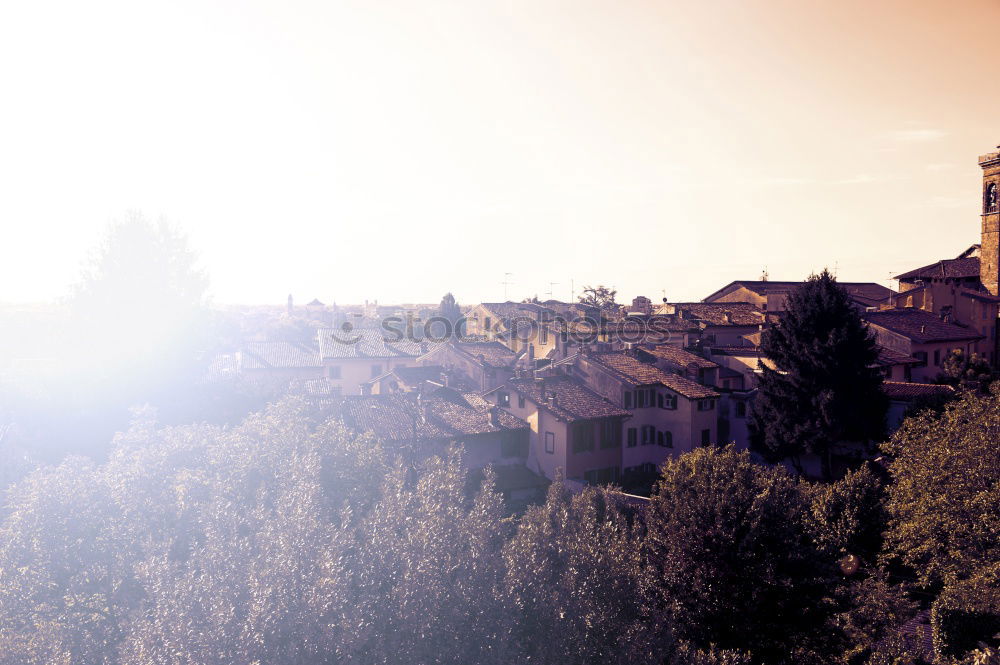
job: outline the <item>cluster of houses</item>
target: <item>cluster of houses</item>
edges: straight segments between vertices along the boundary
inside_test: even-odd
[[[427,318],[408,313],[407,335],[400,335],[377,316],[329,317],[330,326],[318,329],[315,342],[249,341],[228,359],[227,367],[248,380],[276,381],[321,402],[332,404],[345,425],[358,432],[370,432],[401,451],[421,455],[459,441],[473,470],[492,465],[501,487],[511,496],[536,492],[558,476],[571,483],[618,483],[641,488],[665,459],[708,444],[748,445],[747,425],[761,368],[771,363],[759,349],[763,332],[783,318],[788,294],[801,284],[763,279],[734,281],[697,302],[657,303],[639,296],[628,307],[604,307],[551,300],[543,302],[482,302],[466,310],[461,335],[436,336],[418,324]],[[840,283],[876,337],[885,391],[890,400],[888,428],[896,426],[910,403],[952,388],[935,384],[947,355],[957,349],[997,365],[999,227],[996,190],[1000,183],[1000,152],[980,157],[984,172],[982,241],[956,256],[897,275],[897,290],[875,283]]]

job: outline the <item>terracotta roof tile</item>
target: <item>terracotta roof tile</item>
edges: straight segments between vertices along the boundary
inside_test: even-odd
[[[945,394],[950,394],[954,393],[954,388],[950,386],[946,385],[929,384],[885,381],[882,386],[883,391],[891,400],[902,401],[910,401],[922,397]]]
[[[968,258],[947,259],[901,274],[894,278],[898,280],[933,279],[958,279],[980,277],[980,262],[978,257],[970,257]]]
[[[948,323],[931,313],[913,308],[897,308],[864,313],[864,317],[869,323],[904,336],[917,343],[978,339],[982,337],[974,330],[962,327],[954,323]]]
[[[318,335],[320,358],[325,359],[415,357],[417,357],[428,351],[429,343],[405,339],[395,340],[396,336],[379,329],[367,328],[345,331],[338,329],[329,328],[320,330]]]
[[[280,369],[303,368],[317,368],[322,366],[317,348],[306,344],[283,341],[266,341],[245,343],[238,355],[241,369]]]
[[[544,397],[542,390],[542,381],[534,379],[517,379],[510,381],[508,385],[511,389],[552,413],[559,419],[567,422],[608,417],[625,417],[631,414],[589,389],[578,379],[565,374],[544,378]],[[548,395],[554,395],[554,403],[549,405],[547,399]]]
[[[667,303],[666,308],[673,307],[676,314],[684,319],[695,319],[716,326],[755,326],[764,322],[764,315],[756,305],[750,303],[726,302],[724,303]]]
[[[641,349],[642,353],[647,353],[655,357],[675,365],[682,367],[688,367],[693,365],[700,369],[711,369],[718,368],[719,365],[703,357],[680,348],[668,345],[661,345],[651,349]]]
[[[667,372],[654,365],[643,362],[625,352],[600,352],[587,355],[588,360],[598,363],[636,385],[653,385],[660,384],[690,399],[698,399],[718,397],[719,393],[706,386],[700,384],[685,377]]]

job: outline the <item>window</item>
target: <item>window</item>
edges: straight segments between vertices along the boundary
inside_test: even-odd
[[[545,432],[545,452],[549,454],[554,454],[555,450],[555,437],[553,432]]]
[[[643,390],[635,390],[635,404],[636,408],[644,408],[648,406],[648,395],[647,391]]]
[[[705,429],[701,431],[701,445],[705,446],[710,444],[711,434],[710,429]]]
[[[662,447],[673,448],[672,433],[668,431],[657,432],[657,444]]]
[[[738,401],[735,405],[735,414],[737,418],[745,418],[747,414],[747,406],[746,402]]]
[[[633,427],[629,427],[627,431],[627,447],[636,447],[638,442],[637,429]]]
[[[704,399],[698,401],[698,411],[708,411],[714,408],[714,399]]]
[[[525,408],[525,399],[522,395],[518,395],[518,407],[522,409]]]
[[[591,422],[581,422],[573,424],[571,431],[572,449],[574,453],[588,452],[594,450],[595,438],[594,424]]]
[[[665,394],[663,401],[662,408],[669,410],[677,410],[677,396],[674,394]]]
[[[927,352],[923,351],[918,351],[913,353],[913,355],[916,359],[920,361],[915,367],[926,367],[928,357]]]
[[[330,366],[328,369],[328,377],[331,379],[341,379],[341,366]]]
[[[940,351],[939,349],[934,351],[934,361],[933,361],[935,366],[940,366]]]
[[[490,316],[486,316],[484,326],[485,330],[483,331],[488,332],[492,329],[491,328],[492,320]]]
[[[655,428],[651,425],[643,425],[641,429],[642,436],[641,441],[642,445],[653,445],[655,442]]]
[[[633,400],[632,399],[633,395],[631,391],[625,391],[623,395],[623,403],[625,409],[631,409]]]
[[[504,391],[499,391],[497,394],[497,405],[501,407],[510,407],[510,396],[508,392]]]
[[[605,449],[610,448],[620,447],[621,443],[621,423],[617,420],[606,420],[601,423],[601,441],[600,446]]]
[[[373,364],[371,367],[371,377],[374,378],[378,376],[382,373],[382,364]]]

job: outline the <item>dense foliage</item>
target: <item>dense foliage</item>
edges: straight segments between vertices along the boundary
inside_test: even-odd
[[[750,425],[751,445],[773,462],[788,458],[796,461],[808,453],[819,457],[825,478],[831,479],[833,446],[842,441],[868,442],[881,440],[887,401],[881,390],[882,377],[875,365],[878,355],[874,337],[862,320],[848,294],[826,270],[788,294],[785,311],[779,323],[766,330],[761,343],[762,354],[774,362],[776,370],[763,365]]]
[[[986,397],[969,393],[947,407],[943,414],[924,412],[906,420],[884,448],[895,459],[890,466],[894,481],[890,487],[887,508],[890,518],[887,536],[889,551],[912,571],[926,588],[955,583],[971,578],[1000,559],[1000,390],[999,385]]]
[[[900,584],[899,569],[926,569],[948,586],[935,615],[942,649],[970,663],[996,657],[988,635],[964,629],[963,616],[993,627],[992,604],[964,600],[994,593],[998,578],[996,541],[998,397],[969,396],[938,419],[931,412],[905,426],[890,445],[892,478],[872,465],[825,486],[803,482],[779,468],[762,467],[732,448],[696,450],[665,465],[650,504],[640,507],[610,487],[573,492],[562,482],[553,483],[545,503],[511,516],[488,471],[481,487],[471,487],[459,448],[409,468],[374,440],[351,435],[298,399],[287,399],[231,428],[208,425],[162,427],[141,411],[103,465],[77,458],[32,472],[9,489],[0,510],[0,665],[46,664],[207,665],[230,663],[604,663],[738,665],[919,663],[912,641],[897,636],[900,626],[918,609]],[[951,562],[938,538],[969,544]],[[942,516],[925,530],[912,527],[913,518],[933,520],[932,509]]]

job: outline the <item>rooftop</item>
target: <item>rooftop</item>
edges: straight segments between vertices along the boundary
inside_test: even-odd
[[[320,356],[316,347],[302,343],[283,341],[265,341],[261,342],[249,342],[243,345],[239,355],[241,369],[273,369],[316,368],[321,367]]]
[[[870,323],[908,338],[914,342],[921,343],[978,339],[982,337],[976,331],[948,322],[943,321],[940,317],[925,311],[913,308],[896,308],[864,313],[864,318]]]
[[[978,257],[967,257],[969,258],[946,259],[899,275],[894,278],[901,281],[924,279],[955,279],[978,278],[980,274],[980,261]]]
[[[717,326],[755,326],[764,322],[764,315],[756,305],[749,303],[732,302],[702,303],[669,303],[662,306],[661,311],[673,307],[673,312],[679,317],[685,319],[695,319]]]
[[[609,417],[625,417],[631,414],[589,389],[579,379],[565,375],[558,375],[540,379],[515,379],[509,382],[510,388],[535,404],[545,408],[560,420],[568,422]],[[548,399],[550,395],[555,397],[553,403],[548,405]]]
[[[395,335],[378,328],[369,328],[345,330],[334,328],[325,328],[318,331],[319,347],[319,357],[325,359],[417,357],[428,351],[428,343],[415,341],[404,338],[398,339],[399,335]]]
[[[936,395],[949,394],[954,393],[954,388],[947,385],[896,382],[886,381],[882,387],[883,391],[890,400],[901,401],[910,401],[918,398]]]
[[[715,298],[742,287],[764,297],[770,294],[784,294],[802,285],[804,281],[740,280],[736,280],[706,297],[705,301],[710,302]],[[876,283],[865,283],[843,282],[837,281],[838,285],[845,289],[852,298],[875,301],[884,301],[894,293],[891,289]]]
[[[635,385],[653,385],[660,384],[690,399],[699,399],[717,397],[718,393],[710,388],[684,377],[667,372],[654,365],[646,363],[627,353],[621,352],[596,352],[585,356],[588,360],[598,363]]]
[[[496,409],[495,422],[491,421],[490,412],[494,407],[480,395],[473,393],[464,393],[447,388],[440,388],[432,393],[419,397],[414,393],[365,396],[351,396],[344,399],[342,410],[345,423],[357,431],[371,431],[377,438],[387,441],[422,439],[458,439],[469,436],[524,429],[528,427],[527,423],[501,409]]]
[[[659,345],[652,349],[641,349],[642,352],[649,354],[657,358],[678,366],[687,367],[693,365],[700,369],[713,369],[719,367],[717,364],[703,357],[680,348],[667,345]]]

